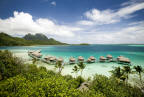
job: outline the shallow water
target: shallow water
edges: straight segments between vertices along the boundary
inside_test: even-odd
[[[107,54],[111,54],[114,58],[118,57],[120,55],[127,57],[131,60],[133,66],[134,65],[142,65],[140,66],[144,67],[144,45],[139,46],[135,45],[98,45],[82,45],[76,46],[68,45],[66,46],[22,46],[0,47],[1,50],[7,49],[12,51],[17,56],[21,57],[26,61],[27,61],[31,62],[31,58],[27,55],[27,51],[30,50],[37,50],[41,49],[43,56],[50,55],[58,57],[63,57],[65,60],[65,62],[68,62],[69,57],[73,56],[73,57],[77,58],[78,56],[82,56],[86,59],[85,60],[90,56],[95,56],[98,62],[99,57],[102,56],[106,56]],[[101,63],[97,62],[92,64],[87,64],[87,65],[83,72],[83,77],[86,77],[94,75],[95,73],[100,74],[107,75],[105,76],[110,76],[110,72],[108,72],[114,68],[112,67],[120,66],[122,66],[116,63]],[[76,74],[71,73],[74,65],[65,65],[64,70],[63,68],[62,74],[69,74],[74,76]],[[55,69],[53,65],[49,65],[41,62],[38,62],[37,66],[44,66],[48,68],[49,69],[51,69],[55,70]]]

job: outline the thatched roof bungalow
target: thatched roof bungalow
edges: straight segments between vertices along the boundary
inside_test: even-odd
[[[105,62],[106,60],[107,59],[103,56],[100,56],[99,60],[101,61],[99,62]]]
[[[96,60],[97,59],[93,56],[88,57],[92,60]]]
[[[79,56],[78,58],[78,62],[79,61],[83,62],[84,60],[85,59],[81,56]]]
[[[76,63],[74,62],[76,61],[74,57],[70,57],[69,59],[69,63],[72,64]]]
[[[127,58],[121,58],[120,57],[119,62],[127,63],[130,63],[130,60]]]
[[[32,55],[38,58],[42,57],[42,54],[37,52],[33,52]]]
[[[61,57],[56,60],[59,62],[63,62],[64,61],[62,57]]]
[[[113,59],[112,55],[107,55],[107,57],[105,58],[109,59]]]
[[[50,59],[48,60],[52,61],[56,61],[57,60],[56,57],[50,57]]]

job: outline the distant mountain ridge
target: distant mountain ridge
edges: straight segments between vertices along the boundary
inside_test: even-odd
[[[23,38],[15,37],[13,37],[5,33],[1,32],[0,35],[0,46],[22,46],[37,45],[66,45],[66,43],[63,43],[56,40],[52,38],[48,39],[45,35],[39,33],[34,35],[30,34],[25,35]]]
[[[33,35],[29,33],[30,34],[25,35],[23,38],[27,40],[48,40],[48,39],[45,35],[38,33],[34,35]]]

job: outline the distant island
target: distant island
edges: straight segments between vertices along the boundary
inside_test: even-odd
[[[5,33],[1,32],[0,35],[0,46],[24,46],[39,45],[66,45],[66,43],[63,43],[56,40],[52,38],[48,38],[43,34],[38,33],[34,35],[30,34],[25,35],[23,38],[15,37],[13,37]]]
[[[91,45],[87,43],[86,43],[82,43],[79,45]]]

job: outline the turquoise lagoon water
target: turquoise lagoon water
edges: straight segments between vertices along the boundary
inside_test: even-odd
[[[99,57],[102,56],[106,56],[107,54],[111,54],[114,58],[118,57],[120,55],[127,57],[131,60],[132,63],[130,64],[135,65],[142,65],[140,66],[144,67],[144,45],[139,46],[135,45],[81,45],[77,46],[69,45],[66,46],[20,46],[4,47],[0,47],[1,50],[8,49],[6,50],[10,50],[13,52],[18,56],[28,60],[31,60],[29,56],[27,55],[27,51],[30,50],[38,50],[40,49],[43,55],[43,57],[47,55],[50,55],[58,57],[63,57],[66,63],[67,62],[68,62],[69,57],[73,56],[73,57],[77,58],[78,56],[82,56],[86,59],[85,60],[90,56],[95,56],[98,62]],[[83,76],[85,77],[92,76],[97,73],[100,74],[102,74],[108,76],[110,75],[110,73],[109,71],[113,69],[113,68],[117,66],[121,66],[120,64],[114,63],[101,63],[97,62],[92,64],[87,64],[87,65],[83,72]],[[62,74],[69,74],[74,76],[73,72],[72,74],[72,69],[74,65],[65,65],[64,70],[63,68]],[[38,62],[37,66],[44,66],[48,68],[49,69],[55,69],[53,65],[49,65],[41,62]]]

